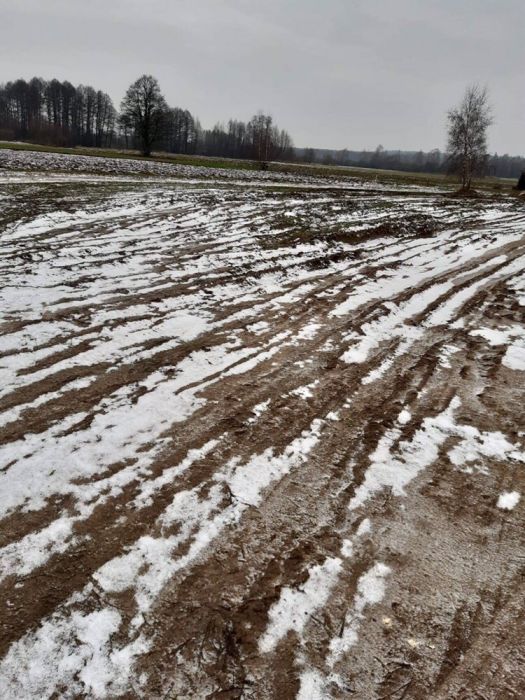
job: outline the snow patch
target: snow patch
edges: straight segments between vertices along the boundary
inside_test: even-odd
[[[497,507],[504,510],[513,510],[520,500],[522,495],[516,491],[511,492],[503,492],[499,497],[497,503]]]
[[[404,425],[411,421],[411,414],[407,409],[403,409],[399,414],[397,418],[397,421],[402,425]]]
[[[386,578],[390,573],[390,568],[379,561],[359,578],[352,611],[346,615],[345,623],[342,635],[331,640],[330,645],[330,652],[327,661],[329,667],[333,667],[338,660],[357,642],[359,626],[364,618],[364,612],[367,607],[378,603],[384,598],[386,587]]]
[[[282,638],[292,631],[300,635],[313,614],[326,603],[332,590],[338,579],[342,564],[342,560],[337,557],[326,559],[324,563],[310,568],[307,582],[297,589],[283,588],[279,600],[269,609],[269,624],[258,645],[261,653],[267,653],[273,650]]]

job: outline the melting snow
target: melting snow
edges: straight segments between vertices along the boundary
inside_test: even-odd
[[[340,637],[333,638],[330,643],[330,654],[327,661],[329,666],[333,666],[357,641],[357,632],[360,624],[364,617],[364,610],[368,606],[377,604],[384,598],[386,586],[385,579],[391,571],[389,567],[382,563],[378,562],[360,577],[352,610],[347,616],[343,632]]]
[[[121,617],[115,608],[103,608],[91,613],[73,612],[67,621],[56,616],[49,618],[34,632],[30,633],[11,646],[7,654],[0,663],[0,696],[4,698],[37,698],[51,697],[59,684],[65,685],[71,695],[88,695],[95,698],[105,698],[111,695],[119,695],[125,691],[134,659],[148,650],[148,645],[141,636],[119,651],[112,651],[111,638],[120,629]]]
[[[279,601],[270,608],[269,615],[269,624],[264,634],[259,641],[259,649],[263,654],[273,650],[280,640],[291,630],[301,634],[313,614],[326,603],[333,587],[337,582],[343,561],[339,558],[327,558],[324,563],[310,568],[307,582],[297,589],[286,588],[282,589]]]
[[[515,491],[510,492],[505,492],[500,495],[497,502],[497,507],[501,509],[508,510],[513,510],[516,505],[517,505],[521,498],[520,492]]]
[[[411,414],[407,409],[403,409],[398,416],[397,420],[400,424],[404,425],[411,421]]]
[[[514,370],[525,371],[525,346],[512,345],[507,350],[502,360],[502,364],[507,367]]]

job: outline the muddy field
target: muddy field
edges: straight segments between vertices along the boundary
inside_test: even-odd
[[[0,183],[0,606],[0,698],[10,700],[51,698],[392,699],[501,699],[525,697],[525,505],[521,496],[525,489],[525,204],[513,198],[454,199],[442,192],[329,183],[244,176],[187,181],[124,181],[84,170],[84,181],[69,175],[63,161],[55,167],[14,161]]]

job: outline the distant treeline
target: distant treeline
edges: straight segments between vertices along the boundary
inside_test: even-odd
[[[336,165],[415,172],[436,173],[447,173],[449,169],[449,159],[446,153],[436,149],[429,152],[415,151],[386,150],[380,146],[373,151],[352,151],[345,149],[339,150],[317,149],[308,148],[304,149],[296,149],[296,160],[308,163],[318,163],[326,165]],[[494,154],[487,156],[486,171],[488,175],[506,178],[517,178],[525,168],[525,157]]]
[[[217,124],[211,129],[203,129],[198,119],[187,110],[168,106],[161,96],[163,113],[162,127],[155,144],[155,149],[175,153],[261,160],[286,160],[329,165],[356,166],[368,168],[434,173],[447,172],[449,165],[447,154],[436,149],[429,152],[417,151],[391,151],[379,146],[373,151],[330,150],[309,148],[294,149],[290,134],[276,126],[270,116],[260,113],[247,122],[232,119],[226,124]],[[86,146],[122,148],[139,148],[136,129],[123,112],[119,115],[108,94],[89,86],[80,85],[76,87],[67,81],[45,80],[35,77],[28,81],[21,79],[0,85],[0,140],[19,140],[58,146]],[[525,168],[525,157],[493,154],[488,156],[486,171],[489,175],[516,179]]]
[[[87,146],[125,148],[137,148],[137,138],[133,125],[116,110],[109,95],[90,86],[74,86],[70,82],[53,79],[48,81],[35,77],[28,81],[21,79],[0,85],[0,140],[20,140],[58,146]],[[218,124],[209,130],[203,129],[198,119],[187,110],[170,107],[166,104],[163,110],[162,129],[155,145],[155,149],[175,153],[270,160],[295,158],[290,134],[274,125],[271,115],[257,114],[247,123],[232,119],[226,125]]]
[[[6,140],[29,140],[48,145],[68,146],[72,145],[95,146],[110,146],[114,141],[117,114],[110,97],[105,93],[83,85],[75,87],[67,81],[61,82],[55,79],[48,81],[36,77],[27,82],[21,79],[0,85],[0,138]]]

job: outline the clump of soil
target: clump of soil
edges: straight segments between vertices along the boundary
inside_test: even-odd
[[[431,217],[415,214],[406,216],[402,219],[390,219],[379,224],[377,226],[366,231],[367,236],[387,236],[402,237],[406,236],[415,237],[424,237],[431,236],[438,230],[439,226],[437,221]]]
[[[454,197],[469,198],[477,198],[481,196],[477,190],[470,188],[462,187],[450,195]]]

